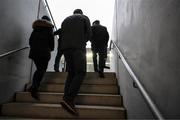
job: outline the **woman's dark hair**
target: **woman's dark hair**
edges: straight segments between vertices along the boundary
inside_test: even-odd
[[[98,24],[100,24],[100,21],[99,20],[95,20],[93,23],[93,25]]]
[[[44,17],[43,15],[41,19],[48,20],[46,21],[51,21],[51,20],[48,16],[44,15]]]
[[[74,14],[83,14],[83,13],[81,9],[75,9],[73,13]]]

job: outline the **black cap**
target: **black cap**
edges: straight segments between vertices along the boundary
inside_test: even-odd
[[[83,13],[81,9],[75,9],[73,13],[74,14],[83,14]]]
[[[49,21],[51,21],[51,20],[48,16],[44,15],[43,17],[42,15],[42,19]]]
[[[96,24],[100,24],[100,21],[99,20],[95,20],[93,23],[93,25]]]

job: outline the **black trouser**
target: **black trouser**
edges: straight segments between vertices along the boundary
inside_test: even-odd
[[[59,70],[59,64],[61,57],[63,53],[60,49],[58,49],[57,54],[55,60],[54,68],[55,70]]]
[[[49,59],[45,59],[43,58],[39,59],[35,58],[37,59],[33,59],[35,65],[37,69],[34,73],[33,77],[32,90],[37,91],[40,85],[40,81],[41,82],[44,75],[46,71]]]
[[[93,53],[93,58],[94,70],[95,72],[99,72],[98,71],[102,73],[104,72],[104,69],[107,56],[107,52],[100,52],[92,51]],[[97,53],[99,57],[99,66],[97,63]]]
[[[92,50],[93,54],[93,59],[94,71],[97,72],[98,72],[98,68],[97,59],[97,52],[93,51]]]
[[[64,51],[64,54],[66,62],[68,74],[67,79],[65,83],[64,94],[64,99],[71,101],[74,101],[74,99],[78,93],[81,85],[85,76],[86,72],[86,51],[73,49],[74,50],[68,50]]]

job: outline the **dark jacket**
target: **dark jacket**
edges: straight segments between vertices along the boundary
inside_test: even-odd
[[[62,41],[61,46],[62,50],[73,49],[82,49],[84,50],[86,46],[86,43],[89,39],[90,41],[91,30],[90,25],[90,21],[88,17],[84,15],[79,14],[76,14],[72,15],[66,18],[63,22],[61,26],[62,32]]]
[[[91,47],[93,51],[100,52],[106,52],[108,44],[109,36],[109,34],[106,27],[101,25],[95,25],[91,27],[92,32],[91,41],[90,39],[91,43]]]
[[[54,39],[53,28],[54,26],[49,22],[45,20],[36,20],[33,24],[33,30],[30,37],[29,41],[30,49],[29,58],[34,59],[39,58],[50,59],[50,52],[54,50]]]

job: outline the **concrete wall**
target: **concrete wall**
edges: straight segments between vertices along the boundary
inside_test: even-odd
[[[180,97],[179,93],[180,89],[180,53],[179,55],[180,47],[180,0],[120,0],[116,0],[114,20],[113,35],[112,39],[117,43],[119,47],[123,52],[128,62],[143,85],[148,92],[150,96],[157,106],[162,113],[165,118],[180,118],[180,104],[179,106]],[[118,76],[121,92],[124,98],[124,103],[127,110],[128,118],[152,118],[152,115],[148,107],[139,93],[138,89],[133,88],[133,84],[131,78],[125,69],[120,59],[115,59],[117,66],[116,70],[118,74]]]
[[[30,35],[32,31],[32,22],[37,18],[38,14],[38,5],[39,1],[37,0],[4,0],[0,2],[0,17],[1,15],[0,24],[1,27],[0,32],[0,54],[2,54],[12,50],[21,48],[30,45],[28,44]],[[27,49],[14,54],[7,57],[0,59],[0,104],[5,102],[9,100],[13,95],[15,91],[22,91],[24,88],[25,83],[28,83],[30,79],[31,61],[28,57],[29,51],[29,49]],[[47,14],[45,7],[41,1],[40,12],[39,14],[40,18],[43,14]]]

